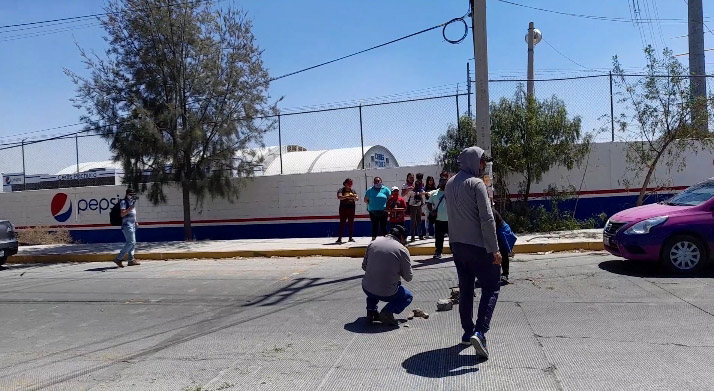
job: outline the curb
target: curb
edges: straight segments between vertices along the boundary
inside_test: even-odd
[[[282,257],[306,257],[313,256],[362,258],[365,253],[366,247],[350,247],[341,249],[329,248],[293,249],[286,249],[259,251],[245,250],[212,252],[208,251],[188,252],[172,252],[140,253],[135,256],[137,260],[202,259],[255,258]],[[58,254],[36,255],[15,255],[8,258],[8,264],[51,263],[88,262],[112,262],[116,255],[112,253],[101,253],[99,254]],[[559,252],[582,250],[591,251],[600,251],[604,250],[602,241],[581,241],[577,242],[549,243],[529,244],[531,243],[516,244],[514,252],[519,254],[536,253]],[[422,247],[408,247],[411,256],[432,256],[436,247],[430,246]],[[443,253],[450,254],[450,249],[446,246]]]

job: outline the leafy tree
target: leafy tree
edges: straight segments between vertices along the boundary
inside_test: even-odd
[[[626,160],[637,178],[646,169],[645,175],[636,205],[641,206],[657,166],[661,161],[669,168],[684,169],[686,165],[685,151],[698,151],[712,146],[711,134],[705,130],[707,124],[693,124],[691,118],[703,118],[697,110],[706,109],[707,102],[693,97],[690,90],[690,81],[687,70],[673,55],[671,50],[663,49],[662,58],[658,58],[654,49],[650,45],[644,51],[647,59],[646,76],[633,78],[625,74],[617,56],[613,58],[615,82],[620,89],[620,101],[628,106],[629,114],[622,114],[617,121],[621,132],[630,132],[638,139],[627,143]],[[709,119],[704,113],[703,119]]]
[[[525,203],[529,199],[532,183],[541,180],[544,173],[558,164],[571,170],[576,164],[580,164],[589,151],[591,135],[582,136],[580,117],[569,118],[564,102],[555,96],[545,100],[538,100],[527,97],[523,85],[520,85],[512,99],[503,98],[496,103],[492,102],[490,107],[492,152],[494,160],[497,194],[507,195],[507,179],[516,176],[522,176],[521,189]],[[463,148],[478,145],[474,123],[467,115],[459,120],[459,127],[450,124],[445,134],[441,135],[438,142],[441,151],[436,161],[450,171],[458,171],[456,159]]]
[[[109,47],[102,56],[79,49],[89,76],[64,70],[77,86],[75,105],[87,112],[81,117],[88,129],[97,132],[110,141],[114,160],[122,162],[125,173],[125,181],[148,195],[149,200],[154,204],[166,202],[164,185],[178,185],[182,190],[185,240],[192,240],[190,194],[202,202],[206,195],[234,200],[238,195],[240,181],[235,178],[251,176],[253,168],[240,152],[252,146],[263,146],[263,135],[274,127],[275,121],[265,119],[277,113],[276,104],[268,102],[269,76],[251,31],[252,23],[244,12],[231,8],[216,10],[209,1],[137,0],[111,0],[106,9],[107,16],[102,22]]]
[[[532,184],[541,180],[544,173],[556,165],[571,169],[581,162],[589,152],[592,135],[583,136],[581,132],[581,120],[579,116],[569,118],[564,101],[554,96],[543,101],[527,96],[522,84],[518,88],[512,99],[503,98],[497,103],[492,103],[490,108],[492,141],[492,150],[495,161],[494,165],[495,175],[505,180],[515,175],[524,177],[520,185],[524,203],[529,200]]]
[[[477,139],[475,125],[473,121],[470,117],[465,115],[459,118],[459,125],[449,124],[446,133],[443,135],[439,136],[438,142],[440,153],[437,157],[437,163],[442,166],[444,170],[451,172],[458,172],[459,166],[457,159],[460,153],[466,148],[477,145]]]

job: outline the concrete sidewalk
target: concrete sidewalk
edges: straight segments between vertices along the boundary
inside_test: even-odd
[[[356,243],[334,244],[335,238],[297,238],[295,239],[275,239],[178,242],[137,243],[136,259],[143,260],[188,259],[217,259],[243,257],[294,257],[313,256],[344,257],[362,257],[371,238],[356,238]],[[21,247],[18,254],[9,258],[8,263],[102,262],[112,261],[122,245],[121,243],[46,245]],[[538,253],[583,250],[602,250],[602,230],[597,229],[520,235],[515,249],[515,253]],[[408,244],[412,256],[432,256],[435,250],[434,238]],[[449,253],[448,237],[444,247],[444,253]]]

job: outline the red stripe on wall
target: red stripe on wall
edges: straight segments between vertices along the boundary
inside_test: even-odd
[[[640,189],[612,189],[608,190],[597,190],[583,191],[577,192],[577,196],[590,195],[620,194],[627,193],[639,193]],[[649,192],[659,191],[660,192],[665,192],[680,191],[688,188],[690,186],[674,186],[676,187],[652,188],[647,188],[646,191]],[[547,197],[549,193],[530,193],[530,197],[534,198],[538,198]],[[512,194],[508,197],[511,199],[517,199],[522,197],[517,194]]]

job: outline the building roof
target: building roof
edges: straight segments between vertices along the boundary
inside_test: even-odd
[[[95,170],[113,170],[122,171],[123,169],[121,163],[108,160],[109,161],[89,162],[79,163],[79,172],[85,172]],[[54,175],[64,175],[75,174],[77,171],[77,164],[66,167]]]
[[[363,156],[367,157],[373,151],[380,151],[386,153],[392,159],[395,166],[397,165],[396,161],[390,152],[384,146],[364,146],[364,156],[361,147],[346,148],[326,150],[310,151],[303,151],[284,153],[282,157],[282,174],[295,174],[325,172],[344,171],[354,170],[361,167]],[[264,171],[264,175],[277,175],[281,174],[280,158],[277,158],[270,163]],[[370,164],[366,160],[364,164]]]

